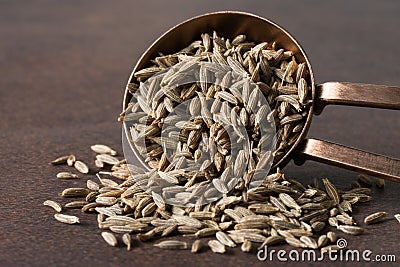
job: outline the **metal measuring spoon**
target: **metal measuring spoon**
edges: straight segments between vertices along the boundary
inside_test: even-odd
[[[309,71],[312,94],[312,104],[305,124],[297,140],[283,157],[272,166],[272,170],[278,167],[283,167],[292,159],[298,164],[302,164],[306,160],[313,160],[368,174],[374,175],[394,181],[400,182],[400,160],[321,140],[306,137],[313,115],[319,115],[325,106],[329,104],[370,107],[388,109],[400,109],[400,88],[389,86],[335,82],[330,82],[316,85],[311,65],[304,51],[296,40],[286,31],[275,23],[263,18],[249,13],[230,11],[206,14],[190,19],[172,28],[155,41],[144,53],[134,68],[128,82],[133,82],[135,72],[149,65],[149,61],[161,52],[165,54],[174,53],[180,50],[195,40],[203,33],[215,30],[222,36],[233,38],[239,34],[245,34],[253,42],[275,41],[284,49],[292,51],[297,61],[306,63]],[[131,95],[127,89],[124,97],[123,108],[125,109],[130,101]],[[147,164],[138,156],[138,160],[147,168]],[[135,154],[135,149],[131,147]]]

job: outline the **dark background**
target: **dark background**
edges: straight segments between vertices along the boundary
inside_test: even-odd
[[[285,28],[297,38],[310,58],[318,83],[332,80],[394,85],[400,85],[399,43],[400,5],[397,1],[300,1],[159,1],[148,0],[144,1],[34,1],[0,1],[0,245],[0,266],[65,266],[107,266],[128,265],[159,266],[163,265],[186,266],[190,265],[227,266],[265,266],[268,262],[259,262],[254,254],[244,254],[237,249],[225,255],[214,255],[210,251],[194,256],[188,251],[161,251],[150,244],[135,244],[132,252],[107,246],[101,238],[93,215],[80,215],[82,224],[78,226],[70,226],[56,222],[50,209],[41,205],[45,199],[60,199],[56,196],[64,187],[84,185],[86,178],[76,182],[56,180],[55,174],[67,167],[52,167],[47,163],[58,156],[73,153],[93,166],[94,155],[89,148],[93,143],[104,143],[114,147],[121,152],[121,126],[115,119],[121,109],[125,84],[135,63],[146,48],[160,35],[174,25],[193,16],[211,11],[228,10],[248,11],[273,20]],[[364,108],[332,107],[327,108],[321,116],[315,117],[309,135],[400,158],[399,111],[374,110]],[[370,249],[375,254],[395,254],[400,262],[399,248],[400,226],[393,218],[393,214],[400,212],[398,205],[400,185],[389,182],[384,190],[375,190],[372,202],[355,209],[354,216],[360,224],[367,214],[378,211],[387,211],[391,219],[379,224],[368,226],[365,234],[357,237],[345,236],[351,249]],[[329,177],[341,188],[346,189],[358,174],[325,165],[309,162],[300,167],[290,164],[284,169],[289,176],[308,182],[315,177]]]

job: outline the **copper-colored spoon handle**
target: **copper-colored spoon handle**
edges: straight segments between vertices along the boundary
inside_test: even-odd
[[[300,164],[309,159],[368,174],[388,179],[393,181],[400,182],[400,160],[393,158],[364,151],[329,142],[316,139],[304,139],[300,145],[294,158],[296,164]],[[378,85],[336,82],[328,82],[317,86],[314,107],[314,114],[320,114],[326,105],[330,104],[341,105],[358,106],[388,109],[400,109],[400,87]]]
[[[320,114],[326,105],[332,104],[339,105],[358,106],[388,109],[400,109],[400,87],[366,84],[338,82],[328,82],[318,85],[316,88],[316,101],[314,104],[314,114]]]
[[[400,160],[377,154],[371,153],[322,140],[314,139],[305,139],[300,145],[294,159],[295,163],[299,165],[303,164],[308,159],[320,162],[367,174],[380,177],[397,182],[400,182]]]

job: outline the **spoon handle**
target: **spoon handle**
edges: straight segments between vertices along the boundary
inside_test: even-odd
[[[331,104],[367,107],[389,109],[400,109],[400,87],[366,84],[339,82],[327,82],[316,86],[315,108],[314,112],[317,116],[321,113],[325,106]]]
[[[305,160],[312,160],[324,163],[367,174],[380,177],[397,182],[400,182],[400,160],[377,154],[371,153],[322,140],[314,139],[304,139],[300,145],[296,154],[295,155],[294,160],[297,165],[303,164]]]

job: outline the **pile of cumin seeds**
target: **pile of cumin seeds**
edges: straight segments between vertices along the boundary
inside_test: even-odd
[[[109,155],[114,158],[116,163],[100,168],[96,175],[86,174],[79,178],[85,186],[78,188],[67,188],[59,195],[67,200],[74,199],[62,205],[52,201],[47,201],[43,204],[54,208],[57,213],[55,217],[60,222],[70,224],[79,224],[79,217],[65,214],[71,209],[81,209],[83,213],[96,213],[98,226],[103,231],[101,235],[107,244],[118,247],[119,242],[131,250],[133,238],[143,242],[161,240],[154,245],[162,249],[191,249],[194,253],[204,250],[206,243],[214,253],[223,253],[237,246],[244,252],[254,251],[258,248],[286,243],[294,247],[326,250],[334,247],[338,235],[329,228],[335,228],[345,234],[357,235],[362,234],[363,228],[359,227],[351,216],[352,209],[357,203],[370,201],[371,189],[366,187],[356,187],[345,191],[339,190],[327,179],[323,179],[321,184],[316,180],[311,184],[306,186],[295,180],[286,178],[284,173],[280,170],[266,177],[266,182],[255,191],[249,194],[248,200],[244,200],[242,196],[236,196],[229,193],[216,202],[202,206],[183,208],[169,205],[150,192],[145,192],[139,184],[147,180],[156,171],[144,172],[134,166],[127,164],[125,160]],[[375,223],[383,219],[387,213],[379,212],[365,218],[365,224]],[[187,241],[174,240],[173,236],[186,236]],[[201,241],[212,238],[210,242]],[[102,158],[97,155],[95,160]]]
[[[212,252],[223,253],[238,245],[243,252],[283,243],[296,247],[326,250],[335,246],[337,235],[331,231],[324,234],[328,227],[333,227],[345,234],[359,235],[364,231],[351,216],[353,205],[371,200],[371,183],[365,175],[352,183],[353,188],[345,191],[339,190],[327,179],[306,186],[295,180],[287,178],[281,170],[271,173],[264,168],[269,159],[279,160],[297,139],[304,126],[311,102],[308,71],[305,63],[298,62],[292,52],[279,48],[276,42],[255,44],[242,35],[235,37],[232,41],[215,33],[211,35],[206,33],[197,41],[175,54],[161,55],[153,60],[154,66],[138,71],[128,87],[133,99],[119,117],[120,121],[133,122],[129,129],[130,141],[136,147],[138,139],[144,141],[145,147],[137,147],[146,156],[145,160],[153,170],[147,172],[118,157],[116,150],[104,145],[95,144],[90,148],[97,154],[94,163],[98,171],[95,176],[89,174],[89,166],[72,155],[64,156],[52,161],[54,165],[66,165],[75,167],[79,175],[64,171],[56,176],[60,179],[78,179],[89,177],[80,188],[67,188],[59,194],[62,198],[75,199],[62,205],[53,201],[45,201],[45,205],[53,208],[56,212],[55,219],[66,224],[80,224],[79,217],[66,214],[69,209],[80,209],[84,212],[97,214],[98,227],[103,231],[101,236],[110,247],[122,242],[131,251],[133,238],[143,242],[162,240],[154,245],[162,249],[190,249],[195,253],[202,250],[204,238],[213,238],[207,243]],[[157,182],[174,184],[167,193],[187,197],[189,193],[178,190],[193,188],[192,193],[202,183],[212,183],[223,198],[189,207],[182,207],[165,203],[166,196],[149,189],[149,185]],[[209,116],[201,116],[189,121],[172,121],[174,126],[183,130],[171,135],[178,137],[179,142],[172,145],[173,152],[171,162],[165,155],[163,147],[172,143],[158,136],[164,123],[168,123],[168,113],[173,111],[178,104],[186,100],[193,100],[187,113],[194,114],[200,110]],[[224,114],[223,118],[231,125],[241,124],[245,126],[251,145],[240,150],[234,162],[230,153],[235,145],[226,135],[230,130],[239,135],[235,128],[223,128],[213,116],[216,110]],[[199,81],[185,86],[162,89],[166,85],[188,76],[187,70],[197,62],[215,63],[225,67],[218,69],[199,68],[199,72],[192,73]],[[272,154],[261,153],[260,146],[266,141],[260,130],[264,121],[273,121],[276,127],[277,148]],[[209,142],[200,145],[205,139],[215,142],[216,152],[200,170],[184,171],[184,166],[200,158]],[[229,169],[229,162],[246,171],[231,188],[225,180],[215,179],[219,175],[229,178],[237,170]],[[367,217],[365,222],[369,224],[382,220],[386,213],[377,213]],[[160,83],[158,92],[156,82],[145,83],[161,71],[163,76],[158,78]],[[249,185],[257,176],[261,182],[249,191]],[[185,235],[189,241],[174,240],[169,237]],[[210,109],[202,103],[206,100],[214,101]],[[259,101],[262,97],[266,99],[270,112],[265,104]],[[378,181],[379,186],[383,188],[384,182]],[[256,106],[258,111],[251,112]],[[215,83],[206,82],[214,79]]]
[[[220,36],[215,31],[211,34],[205,32],[195,41],[177,53],[166,55],[162,54],[152,60],[153,66],[135,72],[127,88],[132,96],[127,108],[120,114],[119,120],[129,124],[130,141],[137,150],[143,152],[144,158],[151,168],[172,170],[184,162],[196,161],[198,155],[205,152],[215,142],[217,153],[216,159],[210,158],[212,165],[206,174],[212,176],[221,170],[230,156],[230,149],[234,146],[233,141],[241,141],[242,134],[235,125],[244,125],[251,144],[251,151],[245,151],[249,156],[249,171],[256,168],[258,163],[265,161],[260,147],[272,137],[262,135],[260,129],[263,125],[262,120],[273,121],[276,127],[276,147],[269,156],[276,162],[282,158],[298,138],[304,126],[311,104],[310,74],[306,62],[298,62],[294,53],[279,47],[275,41],[258,43],[248,40],[245,35],[239,35],[231,40]],[[187,110],[187,114],[198,115],[191,122],[181,121],[173,116],[167,116],[183,102],[193,100]],[[161,138],[160,133],[162,128],[170,125],[183,129],[178,134],[180,143],[175,144],[168,140],[171,136]],[[169,163],[163,156],[162,145],[168,149],[170,144],[175,151]],[[224,129],[220,123],[221,119],[232,127]],[[226,139],[226,131],[232,134]],[[208,141],[203,147],[200,141]],[[207,107],[206,102],[213,104]]]

